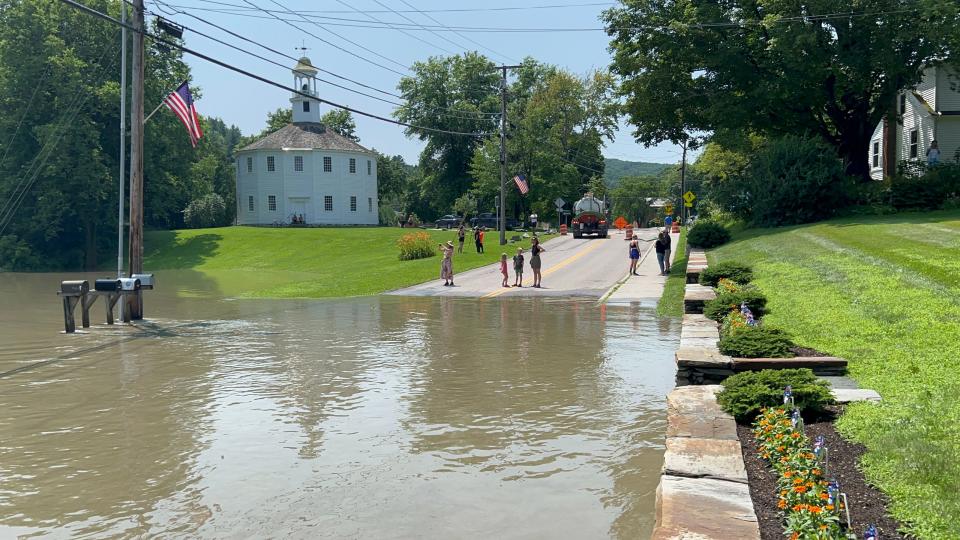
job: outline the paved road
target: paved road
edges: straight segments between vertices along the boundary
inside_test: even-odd
[[[547,251],[542,254],[542,288],[532,288],[532,272],[529,266],[529,241],[522,242],[527,260],[524,272],[523,287],[502,288],[499,264],[490,265],[461,273],[455,273],[455,287],[444,287],[439,279],[426,283],[394,291],[387,294],[415,296],[499,297],[516,296],[582,296],[599,298],[620,279],[626,275],[628,267],[628,245],[623,234],[614,232],[608,239],[557,237],[542,245]],[[643,229],[638,231],[638,236],[645,242],[641,244],[641,252],[651,245],[656,236],[656,229]],[[515,251],[516,245],[504,246],[511,257]],[[514,283],[514,277],[511,259],[509,283]],[[454,268],[456,272],[456,255],[454,255]]]

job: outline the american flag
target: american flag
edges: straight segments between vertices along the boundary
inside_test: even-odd
[[[192,146],[196,147],[198,140],[203,136],[199,121],[199,117],[195,108],[190,90],[185,80],[177,89],[164,98],[164,103],[180,120],[184,125],[188,132]]]
[[[513,179],[522,195],[525,195],[530,191],[524,175],[516,175]]]

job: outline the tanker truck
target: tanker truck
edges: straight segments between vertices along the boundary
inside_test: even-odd
[[[572,233],[574,238],[580,238],[585,235],[595,235],[601,238],[606,238],[608,234],[608,224],[605,204],[602,200],[596,199],[593,194],[588,192],[584,197],[576,202],[573,207],[574,215],[571,224]]]

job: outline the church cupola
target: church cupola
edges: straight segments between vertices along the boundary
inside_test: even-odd
[[[294,85],[301,93],[312,97],[306,97],[298,93],[294,93],[290,100],[292,105],[292,119],[294,123],[305,122],[320,122],[319,100],[317,100],[316,79],[317,70],[312,64],[309,58],[304,56],[299,59],[297,64],[292,71],[294,78]]]

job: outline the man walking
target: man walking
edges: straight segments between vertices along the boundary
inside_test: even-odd
[[[476,251],[478,254],[482,253],[481,236],[480,237],[481,232],[479,227],[475,227],[473,233],[475,244]]]
[[[671,269],[670,259],[671,255],[671,249],[672,241],[669,229],[664,232],[663,244],[664,246],[664,261],[663,265],[665,274],[669,274]]]
[[[673,219],[672,215],[668,214],[665,218],[664,221],[665,227],[665,231],[668,235],[671,231],[671,230]]]
[[[478,244],[479,249],[479,253],[484,253],[484,245],[485,227],[481,227],[479,231]]]
[[[461,223],[458,229],[458,253],[461,254],[463,253],[463,249],[465,238],[465,229],[463,223]]]

